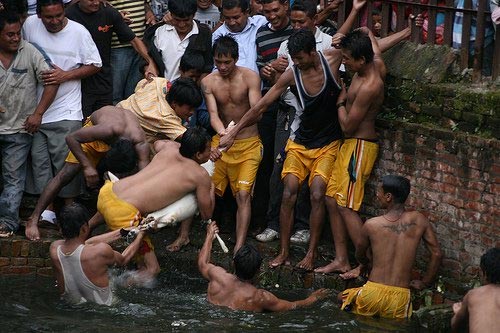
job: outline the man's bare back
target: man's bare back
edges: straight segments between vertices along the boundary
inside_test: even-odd
[[[418,212],[414,211],[405,211],[397,218],[386,217],[386,215],[373,218],[367,221],[363,227],[363,231],[368,235],[373,255],[373,266],[369,277],[370,281],[393,286],[408,288],[410,283],[411,273],[415,258],[417,248],[422,238],[427,242],[434,242],[436,237],[430,225],[425,216]]]
[[[221,135],[221,129],[225,129],[231,121],[237,124],[244,115],[260,98],[260,79],[258,75],[251,70],[244,67],[236,66],[231,76],[223,77],[217,70],[203,79],[201,83],[202,89],[206,99],[208,109],[211,115],[211,120],[213,117],[216,123],[214,129]],[[258,134],[257,125],[255,124],[244,129],[238,133],[237,139],[255,136]]]
[[[199,203],[200,203],[200,196],[205,196],[210,199],[210,192],[211,180],[208,172],[195,161],[191,159],[183,157],[179,152],[179,144],[175,142],[165,141],[160,141],[154,144],[157,153],[151,162],[147,167],[135,175],[122,179],[114,184],[113,190],[119,198],[131,204],[135,207],[143,214],[149,213],[163,208],[181,198],[188,193],[196,191]]]
[[[140,143],[145,141],[145,135],[135,114],[128,110],[113,106],[106,106],[96,111],[89,117],[94,125],[106,126],[109,133],[107,137],[101,140],[109,144],[121,137],[128,139],[135,144]]]
[[[500,285],[496,284],[489,284],[484,286],[476,288],[468,292],[461,303],[454,304],[454,311],[457,312],[461,310],[468,313],[468,325],[470,333],[475,333],[500,332],[500,320],[498,316],[500,312]]]

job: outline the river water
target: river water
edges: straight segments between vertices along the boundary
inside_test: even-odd
[[[340,311],[333,296],[311,307],[283,313],[254,313],[231,310],[211,305],[206,300],[207,282],[198,276],[192,277],[181,274],[161,272],[157,286],[151,289],[116,289],[117,303],[110,307],[100,306],[90,304],[70,305],[61,300],[54,285],[54,278],[6,276],[0,276],[0,322],[1,332],[121,332],[281,332],[285,331],[340,332],[425,332],[412,321],[398,321],[382,319],[365,318]],[[305,290],[293,291],[272,290],[277,296],[291,300],[304,297],[311,291]]]

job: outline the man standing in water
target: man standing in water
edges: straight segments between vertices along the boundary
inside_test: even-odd
[[[382,178],[382,183],[377,192],[377,198],[382,208],[386,209],[386,214],[367,220],[360,231],[360,240],[359,245],[356,249],[356,259],[366,268],[370,261],[372,266],[368,282],[360,288],[347,289],[342,294],[342,310],[350,311],[356,314],[392,318],[409,318],[412,313],[410,287],[420,290],[431,285],[437,273],[442,256],[435,232],[426,217],[418,212],[405,210],[405,202],[410,192],[410,181],[406,178],[400,176],[388,175]],[[411,273],[415,261],[417,249],[422,239],[430,254],[430,259],[426,273],[421,280],[411,280]],[[367,251],[370,246],[372,253],[372,260],[367,259]]]
[[[246,244],[241,247],[236,253],[233,259],[235,270],[235,274],[230,274],[223,268],[210,263],[210,259],[212,246],[212,242],[218,232],[218,226],[214,223],[207,225],[207,233],[205,241],[198,258],[198,268],[205,279],[209,280],[207,299],[211,304],[228,307],[234,310],[240,310],[260,312],[267,311],[285,311],[308,306],[327,296],[329,292],[325,289],[320,289],[313,292],[310,296],[305,299],[292,302],[280,299],[268,291],[261,289],[257,289],[251,282],[258,271],[259,271],[262,260],[261,256],[253,246]]]
[[[238,58],[238,44],[232,37],[224,36],[216,40],[213,47],[214,62],[217,69],[202,80],[201,85],[206,101],[212,127],[217,132],[212,141],[212,147],[218,148],[220,138],[224,136],[231,121],[237,123],[251,107],[255,105],[261,96],[259,76],[250,69],[236,65]],[[235,143],[228,151],[222,152],[217,149],[213,149],[211,159],[215,161],[215,171],[212,177],[217,195],[222,196],[229,182],[229,184],[238,206],[236,221],[236,244],[234,248],[234,254],[245,242],[251,216],[251,194],[256,175],[262,156],[262,144],[258,133],[257,124],[246,127],[236,137]]]
[[[455,303],[453,306],[454,315],[451,321],[451,327],[453,332],[458,331],[468,326],[468,332],[475,333],[500,332],[500,320],[499,316],[500,310],[500,248],[492,248],[481,256],[480,265],[486,284],[482,286],[469,291],[465,296],[461,302]]]
[[[112,291],[109,284],[108,267],[113,265],[124,266],[128,263],[141,244],[145,232],[140,232],[132,243],[121,253],[113,250],[110,245],[100,242],[93,244],[91,238],[86,242],[90,234],[90,228],[88,224],[89,215],[85,207],[75,202],[62,208],[58,218],[60,227],[64,240],[57,240],[52,243],[50,249],[50,256],[52,260],[59,289],[65,298],[72,303],[93,302],[98,304],[111,305],[113,300]]]

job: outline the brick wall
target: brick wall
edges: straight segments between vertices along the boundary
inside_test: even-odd
[[[439,274],[457,282],[466,283],[478,277],[480,256],[490,247],[500,247],[500,198],[498,194],[500,190],[500,141],[493,139],[484,139],[470,135],[441,129],[435,129],[416,124],[397,121],[380,120],[377,125],[381,140],[381,149],[375,169],[367,188],[363,213],[372,216],[381,213],[374,201],[377,182],[380,177],[390,173],[404,175],[411,179],[412,189],[409,200],[409,205],[425,214],[435,227],[444,256]],[[426,252],[421,248],[419,266],[423,267]]]
[[[49,256],[49,248],[52,240],[48,240],[37,242],[32,242],[24,239],[24,236],[17,236],[13,238],[0,240],[0,275],[33,275],[52,276],[52,265]]]

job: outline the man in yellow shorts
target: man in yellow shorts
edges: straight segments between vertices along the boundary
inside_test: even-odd
[[[399,176],[389,175],[382,178],[381,185],[377,192],[377,198],[380,206],[386,210],[384,215],[367,220],[360,230],[360,240],[356,250],[356,258],[362,265],[366,269],[370,261],[367,256],[367,249],[371,247],[372,257],[371,261],[372,267],[368,281],[364,286],[345,290],[341,295],[342,301],[342,309],[361,315],[391,318],[409,318],[412,313],[412,308],[409,287],[419,290],[430,286],[433,282],[439,267],[442,255],[435,233],[432,226],[424,215],[416,211],[406,211],[405,202],[410,192],[410,181],[406,178]],[[412,271],[416,256],[417,248],[422,240],[431,256],[427,269],[421,280],[411,280]]]
[[[183,134],[180,145],[172,141],[156,141],[154,147],[157,152],[151,162],[143,169],[134,175],[121,179],[114,183],[107,181],[100,191],[97,204],[97,208],[111,230],[117,230],[137,225],[138,221],[149,213],[159,210],[175,202],[191,192],[195,193],[201,218],[205,220],[212,217],[214,205],[214,194],[211,179],[206,170],[199,165],[206,162],[210,156],[210,137],[203,128],[190,128]],[[138,253],[143,256],[143,262],[137,262],[139,271],[134,282],[139,284],[149,281],[158,275],[160,268],[149,237],[145,238]],[[110,238],[102,241],[108,242],[114,240]],[[117,231],[116,238],[120,237]]]
[[[232,122],[237,123],[244,115],[258,100],[261,96],[260,89],[260,79],[258,74],[247,68],[235,65],[238,60],[238,44],[231,36],[222,36],[217,39],[213,46],[214,63],[217,69],[202,80],[201,85],[206,101],[212,127],[217,133],[214,137],[212,143],[213,148],[211,158],[215,163],[215,171],[212,178],[218,195],[222,196],[229,182],[237,203],[236,232],[236,243],[234,249],[235,254],[245,242],[251,216],[251,195],[258,167],[262,158],[262,145],[258,133],[257,125],[255,124],[244,129],[237,135],[234,146],[223,152],[217,149],[221,136],[225,135],[226,129]]]
[[[98,185],[99,177],[96,168],[100,160],[104,165],[104,169],[118,174],[129,173],[137,167],[144,168],[149,162],[149,146],[146,141],[145,135],[135,115],[130,111],[112,106],[106,106],[94,112],[86,121],[84,127],[68,135],[66,140],[70,150],[63,167],[55,177],[48,183],[37,202],[35,208],[26,225],[26,237],[31,240],[38,240],[40,236],[37,224],[41,214],[55,198],[63,186],[69,182],[83,170],[87,186],[93,188]],[[101,161],[105,155],[105,161]]]

